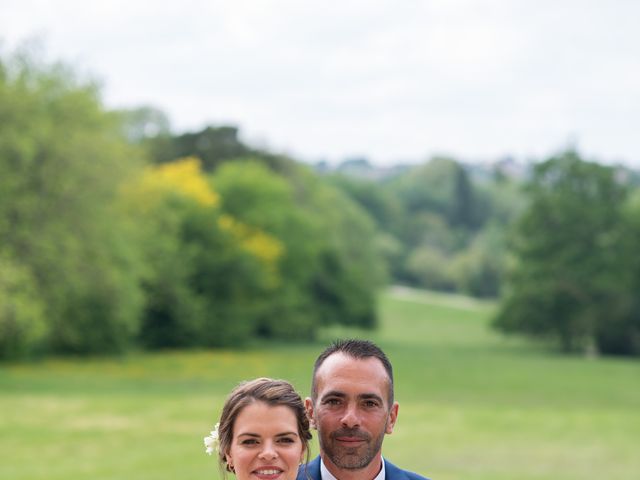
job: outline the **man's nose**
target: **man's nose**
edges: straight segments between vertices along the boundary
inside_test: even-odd
[[[358,427],[360,423],[359,420],[359,416],[357,411],[357,407],[354,405],[349,405],[345,410],[342,419],[342,423],[345,427],[349,428],[353,428]]]
[[[264,446],[257,457],[263,460],[271,460],[275,459],[278,455],[277,451],[273,442],[267,441],[262,445]]]

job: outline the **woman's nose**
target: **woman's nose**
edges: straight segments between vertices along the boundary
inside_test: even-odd
[[[272,442],[266,442],[258,456],[261,459],[265,460],[269,460],[273,459],[277,457],[277,452]]]

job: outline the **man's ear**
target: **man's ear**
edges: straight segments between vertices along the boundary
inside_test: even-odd
[[[391,434],[397,421],[399,406],[398,402],[394,402],[390,410],[389,415],[387,422],[386,428],[385,430],[386,434]]]
[[[307,397],[305,400],[305,409],[308,419],[309,419],[310,427],[314,429],[317,429],[316,420],[315,422],[314,413],[313,402],[311,398]]]

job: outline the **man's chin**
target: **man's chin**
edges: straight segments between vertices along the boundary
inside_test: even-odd
[[[344,470],[348,470],[353,471],[361,470],[368,466],[368,464],[364,465],[359,465],[345,464],[343,465],[338,465],[338,467]]]
[[[333,458],[331,460],[336,466],[342,469],[349,470],[358,470],[362,469],[366,467],[371,463],[372,459],[368,458],[360,453],[357,450],[353,452],[344,452],[340,455]]]

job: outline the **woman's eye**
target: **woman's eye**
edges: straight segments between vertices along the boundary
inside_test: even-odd
[[[279,440],[280,443],[291,444],[289,443],[294,443],[294,439],[289,437],[284,437]]]
[[[257,444],[257,440],[253,439],[246,439],[241,442],[242,445],[252,445]]]

